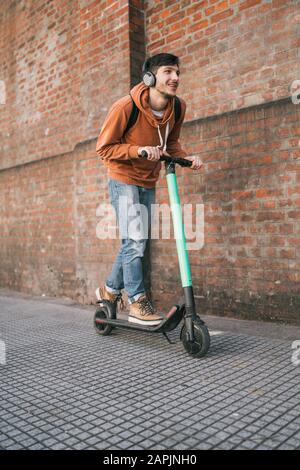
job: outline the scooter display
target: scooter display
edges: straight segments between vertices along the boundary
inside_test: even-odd
[[[156,326],[141,325],[124,320],[118,319],[116,309],[111,302],[104,300],[97,301],[98,306],[94,318],[94,326],[98,334],[104,336],[108,335],[116,328],[122,328],[151,333],[162,333],[167,339],[171,343],[167,333],[173,330],[183,321],[180,336],[184,349],[192,356],[199,358],[205,356],[209,349],[210,345],[210,335],[207,327],[196,311],[191,272],[184,230],[184,227],[175,168],[177,164],[183,167],[190,167],[192,162],[182,158],[163,156],[159,159],[165,162],[166,176],[174,230],[182,286],[184,298],[184,302],[175,303],[166,314],[164,319]],[[147,151],[142,151],[142,157],[147,158]]]

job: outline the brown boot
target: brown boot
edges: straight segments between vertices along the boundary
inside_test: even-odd
[[[117,294],[110,293],[106,288],[105,286],[96,289],[95,293],[98,301],[105,300],[106,300],[112,303],[116,306],[118,301],[120,301],[120,307],[122,311],[124,308],[124,302],[122,298],[122,294],[121,293]]]
[[[130,304],[130,309],[128,319],[129,323],[130,322],[136,323],[144,325],[153,326],[158,324],[164,319],[156,313],[150,301],[143,294],[137,301]]]

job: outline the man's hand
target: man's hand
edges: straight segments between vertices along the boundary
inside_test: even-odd
[[[201,161],[200,157],[194,156],[190,156],[192,157],[185,157],[185,159],[186,159],[193,162],[192,166],[190,168],[194,170],[200,170],[202,168],[203,164],[202,159]]]
[[[138,150],[138,155],[141,156],[142,151],[146,151],[148,155],[147,159],[153,161],[158,161],[162,155],[163,153],[163,152],[160,148],[156,147],[147,146],[145,147],[139,147]]]

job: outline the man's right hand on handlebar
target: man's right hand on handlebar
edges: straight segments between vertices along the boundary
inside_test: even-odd
[[[147,146],[145,147],[139,147],[138,150],[138,155],[140,156],[142,155],[142,151],[146,151],[148,155],[147,158],[149,160],[154,161],[158,161],[163,154],[163,150],[158,147]]]

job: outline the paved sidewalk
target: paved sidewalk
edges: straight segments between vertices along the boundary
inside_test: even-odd
[[[212,336],[210,351],[204,359],[197,359],[189,357],[180,343],[178,329],[169,335],[176,345],[169,345],[162,335],[141,334],[124,330],[115,330],[111,336],[101,337],[95,333],[93,326],[94,307],[75,306],[71,301],[34,297],[8,292],[2,289],[0,293],[0,449],[145,449],[149,450],[168,449],[300,449],[300,367],[292,364],[292,340],[300,340],[300,328],[239,321],[212,317],[204,317]]]

